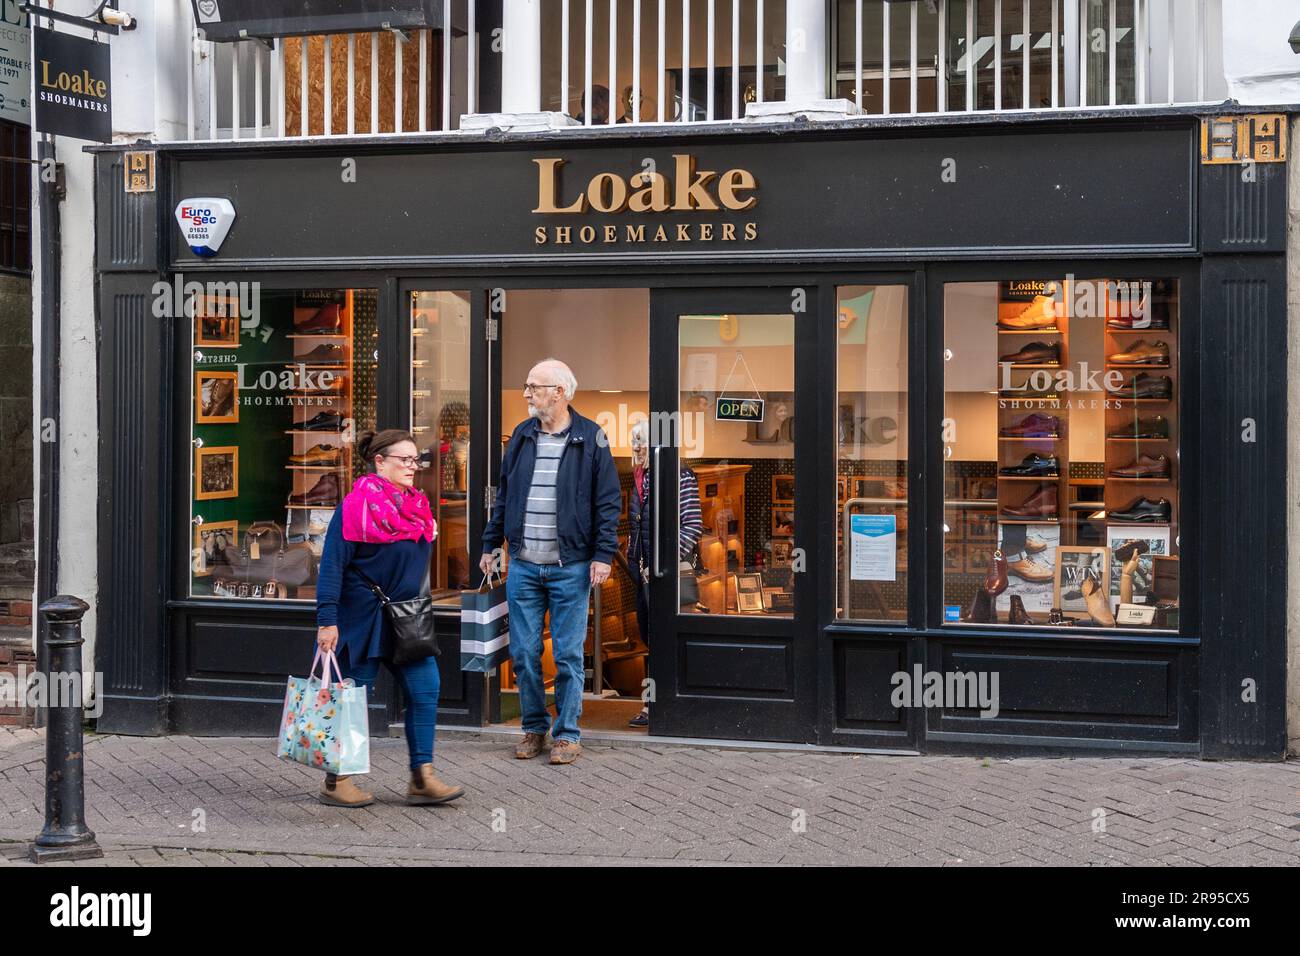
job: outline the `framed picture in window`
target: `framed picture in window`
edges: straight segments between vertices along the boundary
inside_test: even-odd
[[[791,566],[792,542],[790,539],[773,539],[771,543],[772,562],[773,567],[782,568],[787,568]]]
[[[968,509],[964,511],[965,533],[965,540],[976,543],[986,543],[991,544],[997,539],[997,527],[996,512],[991,509]]]
[[[221,296],[196,295],[192,300],[194,315],[194,340],[196,346],[236,348],[240,345],[240,313],[238,299]]]
[[[772,475],[772,499],[774,503],[794,504],[794,475]]]
[[[213,569],[220,564],[223,554],[228,548],[238,552],[238,521],[224,521],[222,522],[208,522],[194,527],[193,543],[194,553],[193,572],[195,577],[205,577],[213,574]]]
[[[1110,550],[1105,547],[1057,547],[1053,595],[1054,607],[1060,608],[1067,616],[1079,618],[1090,616],[1085,596],[1084,583],[1090,580],[1089,590],[1094,587],[1100,591],[1102,601],[1109,605],[1109,566]]]
[[[201,370],[195,372],[194,380],[195,400],[195,423],[200,424],[214,424],[235,423],[239,422],[239,410],[237,373],[233,371],[217,371]]]
[[[235,446],[200,447],[195,450],[194,476],[195,480],[194,500],[208,500],[238,497],[238,462],[239,448]]]
[[[772,537],[794,537],[794,509],[789,507],[772,507]]]

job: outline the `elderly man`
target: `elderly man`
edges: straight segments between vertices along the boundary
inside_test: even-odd
[[[495,508],[483,535],[480,568],[485,575],[494,567],[496,550],[508,539],[510,558],[507,581],[512,665],[520,696],[524,737],[515,749],[515,757],[526,760],[541,753],[548,729],[553,739],[550,763],[571,764],[581,752],[579,727],[584,679],[584,647],[590,590],[609,578],[621,508],[620,483],[604,432],[570,406],[578,382],[565,363],[549,358],[532,367],[524,390],[530,417],[515,428],[502,458]],[[555,692],[557,717],[550,722],[541,672],[543,620],[548,609],[556,670]]]

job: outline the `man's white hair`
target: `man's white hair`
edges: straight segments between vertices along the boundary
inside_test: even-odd
[[[543,366],[548,366],[554,371],[558,380],[556,384],[562,385],[566,401],[571,401],[576,393],[578,385],[576,378],[566,363],[554,358],[546,358],[536,364],[533,368],[539,368]]]

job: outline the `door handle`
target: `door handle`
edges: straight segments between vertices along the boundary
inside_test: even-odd
[[[653,566],[653,573],[656,578],[661,578],[665,576],[661,561],[662,542],[661,538],[662,486],[660,465],[662,448],[657,446],[653,450],[652,472],[651,477],[654,492],[652,528],[652,537],[654,557]]]

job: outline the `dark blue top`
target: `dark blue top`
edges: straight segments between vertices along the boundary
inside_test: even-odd
[[[381,588],[391,601],[408,600],[419,596],[434,546],[423,538],[417,541],[404,540],[388,544],[357,543],[345,540],[342,534],[342,507],[336,508],[325,536],[316,589],[318,626],[338,625],[339,643],[336,653],[341,656],[346,652],[348,662],[355,663],[382,656],[384,629],[387,625],[380,601],[356,573],[358,569]]]

